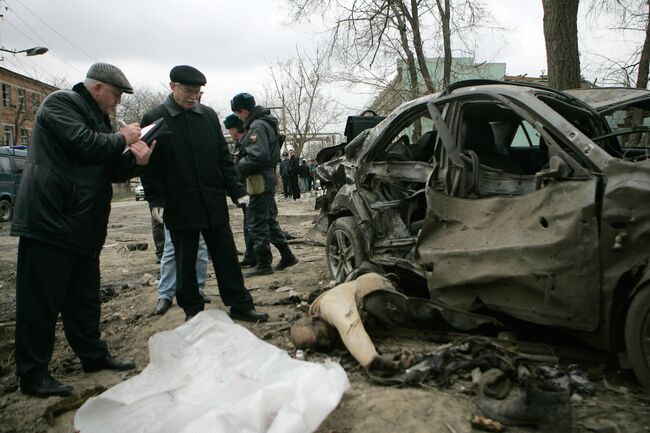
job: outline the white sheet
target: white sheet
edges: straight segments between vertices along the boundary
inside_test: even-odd
[[[211,310],[200,313],[191,320],[175,329],[154,335],[150,340],[150,364],[138,375],[87,401],[75,414],[75,428],[82,433],[127,433],[132,432],[151,433],[233,433],[242,432],[296,433],[313,432],[338,404],[343,394],[350,386],[346,373],[339,364],[329,361],[324,364],[295,360],[282,350],[259,339],[245,328],[234,323],[222,310]]]

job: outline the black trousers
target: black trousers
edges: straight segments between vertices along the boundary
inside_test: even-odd
[[[158,260],[161,260],[164,250],[165,237],[164,224],[158,221],[152,217],[151,219],[152,229],[152,236],[154,241],[155,249],[155,253]]]
[[[247,216],[246,218],[247,210],[247,206],[242,206],[243,216],[243,232],[245,243],[246,249],[244,255],[244,259],[251,261],[255,261],[255,255],[253,242],[249,233],[248,227]]]
[[[273,192],[267,191],[258,195],[252,195],[249,204],[246,209],[246,218],[248,226],[248,235],[252,243],[255,250],[262,249],[268,250],[271,244],[278,246],[287,245],[287,240],[277,220],[278,211]]]
[[[286,174],[281,176],[283,189],[283,194],[286,199],[290,194],[291,196],[291,190],[289,176],[290,175]]]
[[[107,345],[100,339],[99,327],[101,310],[99,295],[100,281],[99,258],[84,255],[37,241],[21,237],[19,242],[16,283],[16,309],[15,354],[17,375],[23,381],[28,382],[40,379],[49,374],[48,365],[53,353],[56,323],[60,312],[66,337],[76,355],[83,360],[93,360],[108,355]]]
[[[199,293],[196,272],[196,260],[198,249],[199,233],[202,234],[212,260],[221,298],[224,304],[235,310],[247,311],[255,307],[252,298],[245,286],[238,258],[234,239],[229,225],[226,223],[217,228],[197,230],[178,230],[170,229],[171,238],[175,250],[177,269],[177,275],[176,298],[179,306],[184,309],[186,315],[194,315],[203,310],[204,306],[203,298]]]
[[[293,198],[294,199],[299,199],[301,194],[299,185],[298,176],[297,174],[290,174],[290,187]]]

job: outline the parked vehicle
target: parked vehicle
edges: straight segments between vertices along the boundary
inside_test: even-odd
[[[0,148],[0,222],[6,222],[12,219],[13,209],[20,180],[26,162],[27,150],[17,149],[11,147],[5,146]]]
[[[139,185],[138,185],[134,188],[135,200],[138,201],[141,199],[143,199],[144,201],[145,195],[144,188],[141,184]]]
[[[611,115],[569,94],[545,87],[473,80],[454,84],[443,92],[404,103],[378,125],[359,134],[344,147],[344,155],[319,165],[316,172],[326,193],[317,199],[321,227],[326,233],[327,264],[332,277],[341,282],[366,260],[399,274],[409,294],[433,298],[448,305],[467,310],[491,311],[498,315],[563,330],[598,348],[627,355],[639,382],[650,390],[650,161],[646,148],[623,147],[628,130],[613,130]],[[640,107],[650,102],[650,92],[641,91],[628,101]],[[621,92],[613,92],[608,101],[617,96],[618,110],[625,105]],[[643,127],[632,124],[638,134]]]

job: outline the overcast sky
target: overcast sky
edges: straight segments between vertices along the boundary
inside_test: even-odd
[[[21,49],[39,45],[47,46],[51,51],[42,56],[30,57],[5,53],[2,66],[47,82],[59,79],[74,83],[82,80],[89,66],[96,61],[113,63],[123,70],[134,86],[167,86],[169,69],[178,64],[190,64],[200,69],[207,77],[205,101],[224,113],[228,113],[229,99],[240,91],[260,93],[270,62],[288,57],[299,47],[307,49],[323,36],[324,26],[316,16],[309,24],[290,25],[284,0],[183,0],[0,0],[0,4],[7,7],[0,25],[0,42],[5,48]],[[541,0],[486,0],[495,19],[506,31],[482,30],[477,49],[477,61],[505,62],[508,74],[539,75],[546,67]],[[580,46],[582,54],[599,53],[626,58],[628,47],[620,34],[596,29],[594,23],[580,19]],[[351,109],[362,109],[370,97],[361,91],[359,96],[346,96],[345,105]],[[593,79],[593,57],[583,57],[582,66],[589,78]],[[340,89],[335,95],[345,95]]]

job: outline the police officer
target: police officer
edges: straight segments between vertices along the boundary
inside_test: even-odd
[[[212,259],[219,290],[223,303],[230,306],[230,314],[233,319],[251,321],[264,321],[268,319],[268,314],[256,312],[252,298],[245,286],[230,225],[226,194],[235,202],[241,205],[249,200],[238,178],[226,144],[218,117],[213,109],[200,103],[201,88],[206,84],[205,76],[193,66],[181,65],[170,70],[170,88],[172,92],[164,102],[143,116],[142,125],[147,125],[162,117],[172,134],[159,138],[157,148],[152,154],[147,175],[143,178],[145,191],[153,207],[152,213],[159,218],[164,215],[165,226],[169,229],[176,255],[177,267],[177,278],[176,297],[179,305],[183,308],[188,320],[204,308],[204,301],[199,292],[195,268],[200,234],[202,234]]]
[[[240,155],[241,145],[241,139],[245,136],[245,132],[242,120],[235,114],[231,114],[225,118],[224,123],[225,128],[228,130],[231,136],[235,140],[234,149],[235,168]],[[254,267],[257,263],[251,238],[248,232],[246,214],[247,205],[241,205],[244,214],[243,223],[243,230],[246,249],[243,260],[239,262],[241,267]],[[245,184],[245,179],[240,174],[240,180]]]
[[[279,271],[299,262],[289,248],[286,238],[277,221],[277,206],[274,195],[276,178],[275,173],[276,166],[280,159],[280,146],[277,129],[278,120],[270,114],[270,110],[256,104],[253,96],[247,93],[241,93],[234,96],[231,102],[231,108],[244,123],[246,134],[241,141],[240,153],[237,165],[240,173],[246,178],[247,188],[251,198],[246,211],[249,234],[252,240],[258,264],[244,276],[268,275],[273,273],[270,242],[280,251],[281,259],[274,269]]]

